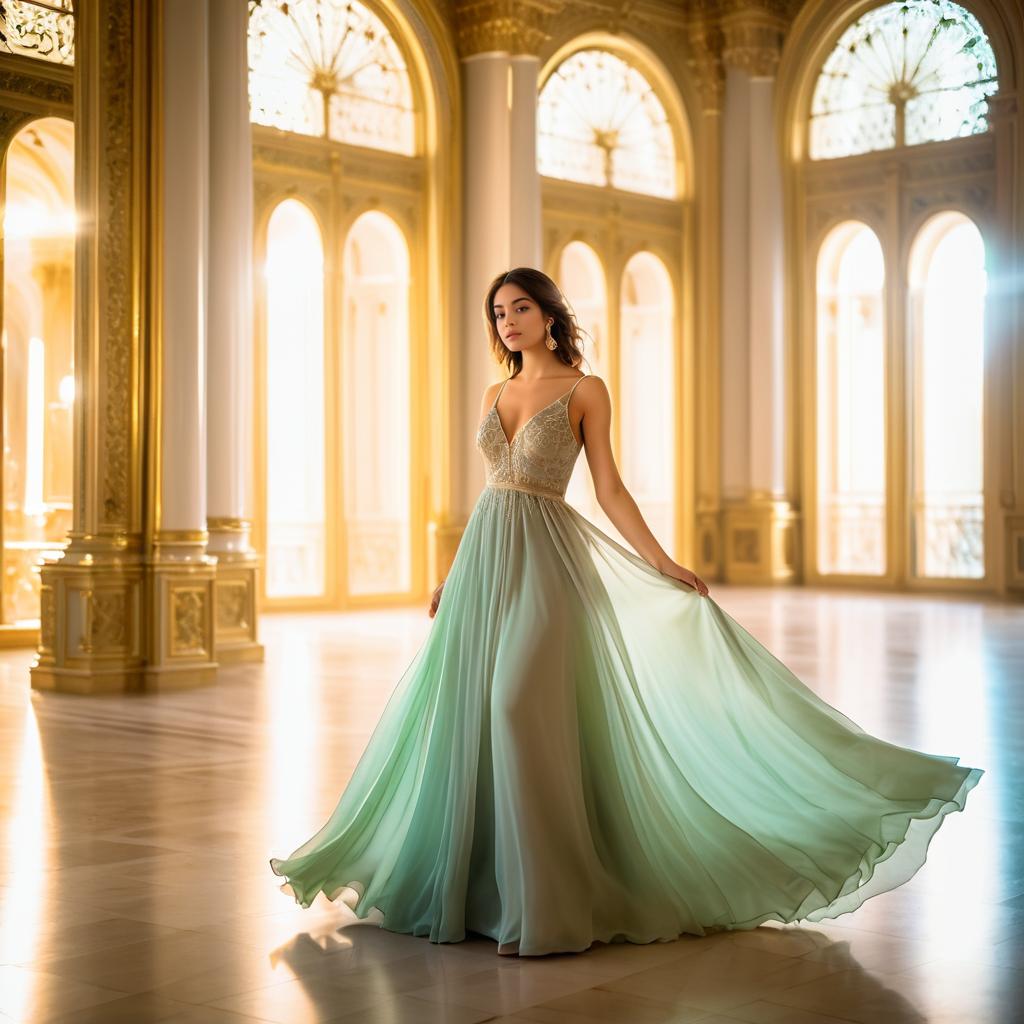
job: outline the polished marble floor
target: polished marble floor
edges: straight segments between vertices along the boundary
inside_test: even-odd
[[[595,946],[585,953],[521,959],[497,957],[493,941],[480,937],[447,946],[385,931],[326,901],[304,912],[279,890],[266,858],[289,853],[327,818],[390,692],[431,624],[423,609],[340,615],[265,616],[266,664],[226,669],[215,688],[151,696],[86,698],[30,692],[30,652],[0,652],[0,1020],[52,1024],[241,1024],[245,1022],[550,1022],[829,1024],[942,1021],[957,1024],[1024,1021],[1024,606],[966,599],[711,587],[718,602],[831,703],[872,733],[987,770],[963,814],[950,815],[932,843],[927,864],[909,883],[828,924],[777,926],[645,946]]]

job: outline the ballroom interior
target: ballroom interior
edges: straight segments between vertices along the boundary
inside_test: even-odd
[[[0,430],[0,781],[0,1022],[515,1021],[682,1021],[820,1024],[928,1021],[1011,1024],[1024,996],[1024,0],[0,0]],[[988,770],[965,815],[951,815],[917,877],[836,921],[501,963],[484,937],[445,947],[386,932],[325,901],[304,912],[278,891],[265,860],[306,836],[331,810],[397,680],[430,629],[429,596],[448,571],[485,478],[474,440],[483,389],[506,375],[489,352],[482,302],[493,276],[514,266],[540,267],[557,282],[584,331],[584,371],[602,376],[612,400],[611,443],[623,481],[666,552],[708,582],[712,595],[818,693],[871,732]],[[565,498],[610,536],[625,543],[598,503],[582,453]]]

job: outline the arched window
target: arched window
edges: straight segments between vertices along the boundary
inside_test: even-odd
[[[563,294],[571,297],[571,306],[580,326],[586,333],[582,341],[585,363],[579,369],[601,376],[605,381],[609,380],[608,323],[608,301],[604,270],[600,257],[591,246],[575,239],[564,247],[560,256],[558,281]],[[585,455],[581,455],[577,460],[566,491],[567,500],[593,521],[601,520],[600,525],[604,525],[600,508],[596,500]]]
[[[997,90],[996,64],[992,48],[977,19],[963,7],[948,0],[904,0],[883,5],[863,15],[842,34],[825,63],[816,84],[811,105],[809,152],[812,159],[834,158],[899,146],[944,140],[987,131],[987,98]]]
[[[910,255],[910,328],[912,396],[913,564],[917,576],[936,578],[980,578],[984,576],[983,522],[983,411],[984,309],[987,284],[983,238],[972,220],[957,212],[947,211],[931,217],[916,236]]]
[[[646,78],[622,58],[605,50],[589,49],[576,52],[559,65],[540,91],[538,111],[538,164],[541,175],[669,198],[678,197],[674,140],[664,106]]]
[[[34,568],[42,558],[56,558],[72,525],[73,312],[72,301],[75,226],[73,176],[74,127],[70,121],[50,116],[29,123],[12,139],[6,154],[5,204],[3,214],[3,325],[2,329],[3,473],[2,623],[23,623],[39,619],[39,576]]]
[[[357,0],[249,0],[249,80],[251,120],[259,124],[337,141],[412,155],[415,147],[413,102],[410,79],[401,51],[380,18]]]
[[[820,574],[883,575],[886,568],[886,520],[884,259],[877,235],[862,222],[848,221],[833,228],[819,251],[817,270],[817,433],[817,561]]]
[[[357,218],[346,238],[344,254],[344,300],[342,378],[341,383],[344,510],[348,593],[355,596],[406,593],[412,587],[411,410],[409,295],[410,256],[405,236],[395,221],[382,211],[367,211]]]
[[[320,227],[307,205],[295,199],[285,199],[275,208],[268,225],[266,269],[266,526],[266,591],[268,598],[303,598],[324,595],[327,584],[325,573],[326,557],[324,351],[324,254]]]
[[[676,457],[674,383],[677,378],[674,355],[675,313],[671,278],[662,260],[652,252],[642,251],[633,254],[623,272],[620,297],[620,405],[622,476],[652,531],[670,554],[674,554]]]

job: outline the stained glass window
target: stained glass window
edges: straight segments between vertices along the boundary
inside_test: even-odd
[[[249,0],[249,85],[251,118],[254,122],[302,134],[411,155],[415,147],[412,93],[407,67],[396,42],[380,19],[363,4],[349,0]]]
[[[677,195],[674,142],[663,104],[643,75],[619,56],[602,50],[585,50],[575,53],[560,64],[541,89],[538,112],[538,161],[540,173],[551,177],[671,198]]]
[[[72,0],[0,0],[0,51],[31,57],[55,63],[72,64],[74,59],[74,24]]]
[[[812,159],[833,158],[906,145],[949,139],[987,131],[987,98],[998,89],[995,58],[988,40],[977,19],[966,9],[947,0],[908,0],[881,6],[865,14],[844,32],[822,68],[813,95],[810,124],[810,155]]]

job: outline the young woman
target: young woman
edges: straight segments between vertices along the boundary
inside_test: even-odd
[[[554,282],[540,271],[519,267],[494,279],[483,307],[494,352],[510,376],[484,393],[476,439],[487,476],[446,580],[432,595],[430,633],[397,685],[335,810],[322,829],[288,858],[269,861],[299,903],[307,907],[318,893],[343,900],[362,918],[376,907],[385,928],[454,943],[471,931],[495,938],[498,952],[526,955],[585,950],[595,941],[648,942],[713,931],[839,916],[910,878],[924,862],[928,843],[947,813],[960,810],[984,771],[874,738],[822,700],[715,603],[702,579],[670,558],[651,533],[616,469],[609,440],[610,398],[601,378],[580,373],[579,327]],[[580,449],[585,448],[600,505],[635,552],[622,546],[563,501],[565,489]]]

